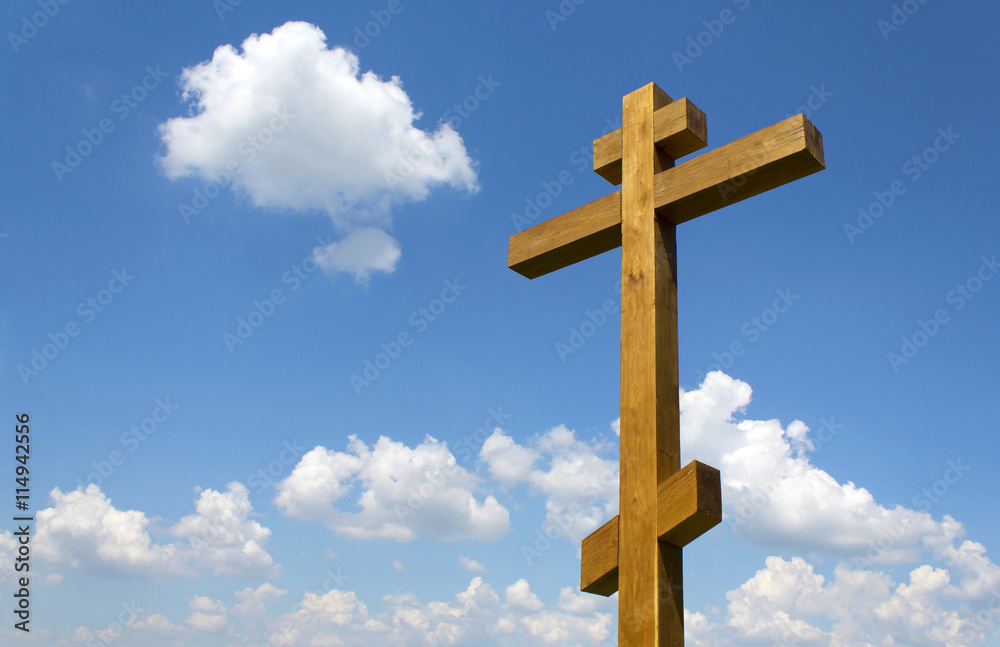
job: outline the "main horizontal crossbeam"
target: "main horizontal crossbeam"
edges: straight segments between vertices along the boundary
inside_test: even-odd
[[[535,278],[569,265],[621,246],[621,191],[619,190],[511,236],[509,240],[509,268],[528,278]]]
[[[821,134],[804,115],[799,114],[741,139],[703,154],[675,167],[663,170],[654,177],[654,204],[658,214],[676,225],[822,170],[825,166]],[[529,278],[534,278],[621,246],[621,203],[620,190],[514,235],[509,240],[508,267]]]
[[[802,113],[655,175],[654,181],[654,203],[658,213],[676,225],[825,169],[821,134]]]

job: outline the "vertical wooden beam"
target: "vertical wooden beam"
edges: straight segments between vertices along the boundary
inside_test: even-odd
[[[671,99],[652,83],[623,97],[622,280],[621,343],[621,425],[619,593],[619,643],[620,647],[683,647],[683,603],[681,593],[681,549],[658,540],[656,495],[658,483],[680,469],[677,349],[676,282],[676,249],[675,226],[656,217],[654,205],[654,174],[673,165],[673,160],[655,148],[653,133],[653,111],[670,103]]]

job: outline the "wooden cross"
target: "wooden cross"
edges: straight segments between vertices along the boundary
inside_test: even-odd
[[[582,541],[581,590],[608,596],[619,590],[619,646],[624,647],[683,647],[682,547],[721,521],[721,477],[716,469],[695,461],[680,470],[680,447],[676,269],[676,225],[824,169],[822,136],[804,115],[795,116],[675,167],[675,160],[707,145],[706,116],[685,98],[675,102],[655,84],[649,84],[623,97],[623,127],[593,142],[593,170],[622,189],[510,237],[508,267],[531,279],[612,249],[622,246],[620,433],[620,513]]]

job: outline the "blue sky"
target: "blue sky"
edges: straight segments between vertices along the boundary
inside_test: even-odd
[[[989,460],[999,449],[995,424],[1000,227],[992,217],[997,6],[935,1],[817,4],[724,0],[708,3],[426,3],[397,0],[356,3],[216,1],[133,4],[18,0],[0,12],[8,47],[1,64],[11,89],[2,105],[6,212],[0,219],[0,375],[6,424],[25,411],[31,418],[31,634],[17,631],[10,611],[0,632],[10,644],[231,645],[616,644],[617,601],[579,593],[579,539],[616,513],[620,252],[611,252],[530,282],[506,268],[507,240],[526,219],[539,223],[613,190],[589,168],[590,142],[620,123],[622,95],[650,82],[697,105],[709,118],[709,151],[803,110],[824,136],[827,170],[678,227],[683,463],[696,458],[722,469],[725,521],[685,549],[687,643],[709,646],[772,644],[998,644],[1000,528],[991,501],[1000,481]],[[0,534],[5,609],[14,604],[15,523]],[[12,441],[5,476],[13,515],[15,466]],[[560,352],[582,328],[592,333],[573,353]]]

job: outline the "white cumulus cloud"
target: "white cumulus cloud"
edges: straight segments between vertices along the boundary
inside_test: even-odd
[[[433,187],[442,184],[472,192],[478,189],[476,172],[459,134],[447,123],[430,125],[426,131],[415,124],[420,118],[398,77],[384,80],[371,71],[363,72],[357,55],[341,47],[329,48],[321,28],[305,22],[288,22],[267,33],[247,37],[239,50],[231,45],[218,46],[211,59],[184,69],[179,80],[191,114],[166,121],[159,129],[165,151],[159,160],[165,174],[172,179],[191,176],[233,187],[257,206],[300,211],[324,210],[345,237],[326,267],[365,276],[368,271],[392,272],[399,255],[398,245],[386,233],[379,239],[369,234],[350,237],[351,231],[368,227],[389,228],[392,208],[407,201],[425,200]]]
[[[810,429],[797,419],[784,428],[778,420],[736,419],[735,414],[750,405],[752,391],[747,384],[719,372],[711,372],[697,390],[681,393],[681,427],[683,460],[697,459],[721,469],[724,511],[737,537],[766,548],[820,552],[837,557],[862,559],[880,563],[911,562],[919,558],[925,536],[943,536],[944,529],[927,511],[896,505],[888,507],[877,502],[868,490],[851,482],[843,483],[811,462],[809,451],[816,448]],[[815,437],[820,442],[830,442],[837,433],[836,421],[828,421]]]
[[[568,600],[573,596],[568,587],[563,588],[558,607],[548,607],[541,602],[523,578],[506,588],[503,602],[490,584],[475,576],[464,591],[457,593],[452,600],[422,603],[413,593],[393,593],[383,597],[381,611],[373,615],[349,592],[332,591],[323,596],[323,603],[330,605],[319,622],[307,610],[319,601],[307,593],[296,612],[281,616],[273,625],[280,627],[299,644],[340,644],[355,645],[390,644],[403,646],[436,644],[455,645],[486,645],[517,644],[532,647],[555,644],[576,645],[598,645],[613,633],[612,614],[595,609],[609,609],[614,603],[603,598],[584,608]]]
[[[609,444],[577,439],[574,431],[560,425],[530,439],[527,445],[520,445],[498,427],[485,441],[479,455],[479,459],[495,479],[508,488],[521,482],[529,484],[534,490],[546,495],[546,534],[579,541],[618,511],[618,460]]]
[[[322,521],[338,535],[358,539],[381,537],[404,541],[420,537],[454,540],[469,538],[485,541],[494,541],[509,531],[509,513],[492,494],[477,500],[476,492],[481,490],[480,479],[460,466],[445,444],[429,436],[413,449],[382,435],[371,449],[352,434],[345,453],[318,446],[303,456],[287,478],[278,483],[274,503],[285,514],[296,519]]]
[[[513,584],[507,587],[505,593],[506,603],[509,608],[516,609],[522,609],[530,611],[537,611],[545,606],[535,593],[531,592],[529,583],[523,577]]]
[[[172,544],[158,544],[153,542],[148,530],[151,521],[141,511],[116,509],[96,484],[89,484],[85,491],[81,488],[65,493],[55,487],[49,495],[53,505],[38,512],[35,545],[38,555],[52,563],[86,571],[117,574],[128,574],[152,578],[180,574],[191,574],[183,558],[183,547]]]
[[[990,560],[985,546],[966,537],[965,527],[949,515],[937,520],[919,506],[885,505],[860,486],[842,483],[812,463],[812,453],[833,440],[838,427],[831,421],[815,433],[801,421],[753,420],[745,415],[753,394],[747,383],[713,372],[698,389],[681,394],[683,450],[687,460],[696,459],[721,467],[727,523],[716,529],[775,552],[742,575],[741,584],[701,610],[685,609],[685,643],[702,647],[789,644],[822,646],[891,645],[972,647],[998,635],[995,622],[1000,610],[1000,568]],[[599,646],[615,637],[617,599],[580,593],[575,585],[561,588],[555,605],[533,591],[527,579],[515,575],[498,587],[479,575],[450,599],[422,601],[415,592],[385,594],[378,609],[367,607],[355,592],[340,588],[344,578],[328,578],[319,590],[303,593],[297,605],[280,604],[286,592],[269,583],[235,592],[234,604],[203,596],[192,597],[185,627],[149,613],[131,629],[140,644],[171,644],[201,632],[226,632],[227,644],[244,647],[269,641],[275,645],[454,645]],[[317,447],[303,456],[290,475],[278,485],[274,504],[289,516],[320,521],[347,537],[482,539],[508,531],[507,511],[489,496],[480,477],[457,466],[446,445],[429,436],[415,448],[382,437],[371,448],[352,436],[344,453]],[[564,537],[571,538],[616,512],[618,471],[613,443],[580,439],[566,426],[557,426],[520,444],[499,429],[484,443],[479,465],[499,489],[526,483],[528,491],[543,495],[551,521],[569,522]],[[181,543],[165,545],[150,542],[143,513],[117,511],[95,486],[70,493],[53,492],[54,507],[39,514],[39,549],[49,560],[57,549],[64,563],[97,564],[95,544],[110,545],[113,556],[131,555],[132,564],[167,564],[178,570],[198,563],[198,556]],[[238,529],[244,539],[253,534],[243,490],[232,483],[225,493],[205,490],[188,525],[216,524],[224,531]],[[947,484],[963,476],[961,462],[952,462]],[[457,563],[473,571],[483,566],[461,554]],[[105,635],[83,627],[76,632],[84,640]],[[108,528],[124,527],[118,542],[108,540]],[[85,549],[74,548],[68,541],[75,531]],[[168,641],[153,641],[155,627]],[[733,569],[743,563],[730,554]]]
[[[906,581],[896,583],[890,574],[878,570],[854,569],[845,562],[838,563],[830,580],[815,572],[814,565],[800,557],[784,558],[773,556],[767,558],[765,567],[737,589],[727,593],[728,606],[724,617],[712,620],[705,613],[685,611],[686,643],[707,647],[734,647],[747,644],[802,644],[844,647],[851,645],[911,645],[917,647],[948,645],[963,647],[978,645],[990,634],[995,619],[996,597],[959,597],[956,609],[952,577],[947,562],[940,566],[925,564],[909,570]]]
[[[190,614],[187,620],[188,625],[193,629],[197,631],[208,632],[219,632],[226,628],[229,624],[228,619],[223,615],[206,614],[201,612],[195,612]]]
[[[193,611],[206,613],[217,614],[225,612],[225,607],[221,602],[212,600],[205,596],[195,596],[189,600],[189,606]]]
[[[366,284],[372,271],[379,271],[392,274],[401,255],[400,246],[394,238],[382,230],[374,227],[366,227],[351,232],[341,240],[326,247],[314,250],[313,257],[319,267],[328,272],[346,272],[353,275],[357,283]]]
[[[459,565],[470,571],[484,573],[488,570],[480,563],[464,555],[459,555],[458,560]]]
[[[707,647],[725,647],[748,644],[802,644],[831,646],[904,644],[925,647],[948,644],[957,647],[977,645],[991,632],[996,609],[1000,609],[1000,569],[990,561],[982,544],[964,539],[965,528],[949,515],[935,521],[918,495],[911,502],[914,507],[880,504],[868,490],[853,483],[843,483],[811,462],[811,452],[834,440],[840,425],[826,419],[815,433],[796,419],[783,428],[778,420],[751,420],[744,415],[753,394],[748,384],[713,371],[698,389],[681,393],[682,450],[688,459],[695,458],[721,468],[724,512],[735,536],[772,551],[797,551],[840,558],[829,581],[802,557],[768,556],[764,568],[737,589],[726,594],[728,606],[723,616],[686,611],[686,642]],[[948,463],[947,483],[955,484],[965,471],[960,461]],[[895,571],[902,571],[905,581],[895,580]]]
[[[276,576],[279,570],[265,549],[270,530],[248,518],[252,513],[245,487],[235,481],[222,493],[206,488],[195,503],[196,513],[183,518],[167,532],[185,541],[155,542],[150,533],[151,520],[142,511],[117,509],[110,499],[94,484],[65,493],[56,487],[50,493],[51,507],[38,511],[35,544],[39,555],[50,563],[88,572],[156,579],[177,575],[195,575],[199,569],[210,570],[213,575]]]
[[[188,540],[187,554],[192,563],[198,567],[210,569],[214,575],[247,575],[252,573],[267,576],[277,576],[280,571],[265,548],[272,531],[249,518],[253,513],[246,487],[237,482],[230,482],[225,492],[219,492],[209,489],[203,490],[195,504],[196,513],[183,518],[170,529],[170,534]]]

